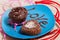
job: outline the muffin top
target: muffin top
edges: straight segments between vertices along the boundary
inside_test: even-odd
[[[17,8],[13,8],[9,14],[9,18],[15,22],[18,22],[16,23],[21,22],[21,20],[25,19],[28,13],[27,10],[23,7],[15,7]]]

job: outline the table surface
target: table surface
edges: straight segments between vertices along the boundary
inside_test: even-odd
[[[1,32],[2,28],[1,28],[1,19],[3,14],[6,10],[10,8],[17,7],[17,6],[26,6],[26,5],[31,5],[34,4],[35,1],[40,1],[40,0],[30,0],[30,1],[26,1],[26,0],[24,1],[24,0],[7,0],[7,1],[6,0],[0,0],[0,40],[3,40],[5,38],[3,37],[4,32],[3,31]],[[41,37],[41,38],[34,39],[34,40],[41,40],[41,39],[46,38],[50,36],[54,35],[55,32],[57,32],[59,30],[59,27],[58,26],[60,26],[60,25],[57,24],[54,26],[54,29],[51,32],[54,32],[51,34],[51,33],[49,33]],[[6,40],[20,40],[20,39],[15,39],[8,36],[6,37]],[[56,10],[52,7],[51,6],[49,7],[55,15]],[[55,40],[60,40],[60,34],[55,38]],[[59,0],[52,0],[57,2],[60,3],[60,1]],[[54,31],[55,29],[56,31]],[[33,40],[32,38],[31,40]],[[25,3],[24,3],[25,2]],[[59,8],[59,7],[58,7]],[[60,9],[59,10],[60,10]],[[56,33],[57,34],[57,33]]]

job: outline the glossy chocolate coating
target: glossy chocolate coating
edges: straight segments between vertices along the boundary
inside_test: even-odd
[[[22,26],[21,31],[23,34],[27,34],[27,35],[36,35],[39,34],[41,32],[40,25],[36,20],[29,20],[29,21],[25,22],[25,24]],[[28,24],[28,22],[33,22],[34,24],[30,24],[30,23]],[[32,27],[30,27],[32,25]],[[26,24],[27,24],[27,25]],[[26,25],[26,26],[25,25]],[[29,26],[28,26],[29,25]],[[27,27],[26,27],[27,26]]]
[[[26,9],[23,7],[15,7],[17,8],[13,8],[9,14],[9,18],[15,23],[20,23],[24,21],[25,21],[26,18],[28,13]]]

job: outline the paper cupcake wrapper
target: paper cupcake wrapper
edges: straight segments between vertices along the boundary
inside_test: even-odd
[[[39,38],[33,39],[30,40],[53,40],[57,38],[60,33],[60,13],[57,7],[58,6],[56,6],[57,4],[60,8],[60,4],[56,2],[49,0],[51,1],[47,1],[41,0],[43,1],[36,1],[34,4],[34,1],[30,0],[21,0],[23,1],[19,0],[6,0],[8,1],[3,1],[0,6],[0,11],[1,9],[0,14],[0,26],[1,24],[1,18],[3,14],[7,9],[19,6],[23,6],[35,4],[42,4],[51,5],[47,7],[50,7],[51,6],[55,8],[57,12],[54,13],[55,18],[56,20],[56,24],[53,30],[47,34]],[[1,34],[0,34],[2,37],[0,39],[2,40],[6,40],[6,36],[3,31],[1,25],[0,28],[0,32]],[[2,33],[4,35],[1,35]],[[55,6],[53,6],[54,4]],[[11,38],[10,37],[10,39],[11,39]],[[56,5],[55,5],[55,4],[56,4]]]

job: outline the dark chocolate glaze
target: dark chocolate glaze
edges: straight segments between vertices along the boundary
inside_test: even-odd
[[[31,20],[27,21],[26,21],[24,25],[23,25],[21,29],[21,33],[29,35],[36,35],[40,33],[41,31],[39,23],[35,20]],[[32,22],[31,21],[34,22],[35,27],[31,28],[27,28],[30,26],[27,27],[25,26],[28,22]]]
[[[15,23],[20,23],[24,21],[25,21],[26,18],[28,13],[26,9],[22,7],[15,7],[17,8],[13,8],[9,14],[9,18]]]

